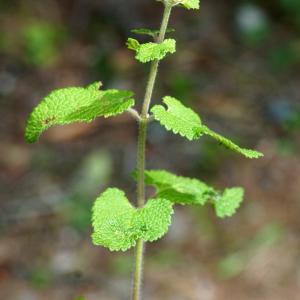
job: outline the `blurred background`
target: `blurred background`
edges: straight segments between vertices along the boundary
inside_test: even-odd
[[[246,147],[255,148],[265,153],[264,159],[250,161],[221,147],[215,141],[204,138],[199,142],[188,143],[180,137],[170,134],[153,122],[149,129],[147,163],[149,168],[163,168],[181,175],[199,178],[220,189],[230,186],[244,186],[246,190],[245,201],[235,216],[224,220],[217,219],[210,207],[177,207],[172,227],[163,239],[147,246],[144,287],[145,299],[200,300],[266,300],[299,299],[300,287],[300,133],[300,0],[217,1],[203,1],[200,12],[174,8],[171,24],[177,31],[170,35],[178,40],[178,52],[162,62],[154,102],[158,102],[164,94],[175,96],[199,112],[205,122],[212,128]],[[137,130],[135,122],[127,115],[84,124],[53,128],[46,133],[37,144],[26,145],[23,136],[26,119],[33,107],[53,89],[68,86],[82,86],[101,79],[105,88],[133,89],[140,106],[149,67],[135,62],[132,52],[126,49],[125,43],[131,28],[142,27],[158,28],[163,8],[160,3],[149,0],[42,0],[0,0],[0,274],[0,300],[62,300],[69,299],[108,300],[129,299],[133,264],[133,251],[114,253],[91,244],[90,210],[94,199],[109,185],[124,189],[134,203],[136,186],[129,175],[135,167]]]

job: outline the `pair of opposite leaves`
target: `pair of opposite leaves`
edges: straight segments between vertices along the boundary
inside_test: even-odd
[[[93,83],[85,88],[75,87],[59,89],[52,92],[41,101],[39,105],[35,108],[28,119],[25,134],[26,141],[30,143],[37,141],[42,132],[55,125],[62,125],[77,122],[91,122],[96,118],[102,116],[106,118],[120,114],[126,111],[134,105],[133,93],[131,91],[113,90],[99,90],[101,83]],[[237,145],[228,139],[216,133],[203,124],[198,114],[191,109],[186,107],[178,100],[167,95],[162,101],[167,105],[167,109],[161,105],[154,105],[151,110],[155,119],[161,123],[165,128],[190,140],[198,139],[203,135],[208,135],[217,140],[226,147],[240,153],[249,158],[257,158],[263,155],[262,153],[252,150],[242,148]]]
[[[231,188],[227,189],[222,193],[213,189],[213,188],[198,180],[175,175],[163,170],[150,170],[145,172],[145,183],[154,186],[156,190],[155,196],[151,199],[149,199],[143,208],[137,208],[133,207],[126,197],[123,191],[116,188],[109,188],[98,197],[95,202],[93,208],[92,220],[93,230],[92,238],[95,245],[100,245],[110,249],[111,251],[126,250],[135,245],[138,239],[142,239],[149,242],[157,240],[167,233],[173,212],[173,204],[192,205],[203,205],[209,202],[214,206],[217,216],[222,218],[233,215],[242,202],[244,193],[242,188]]]
[[[171,54],[175,53],[176,49],[176,41],[173,39],[166,39],[159,43],[154,43],[152,42],[141,44],[135,39],[129,38],[127,42],[127,47],[132,50],[136,52],[135,58],[140,62],[145,63],[155,60],[160,60],[164,58],[167,54]],[[157,0],[163,2],[165,2],[168,6],[168,2],[172,2],[173,6],[174,4],[182,6],[188,9],[200,9],[200,0]],[[159,34],[159,30],[153,30],[145,28],[138,29],[132,30],[133,33],[142,35],[146,35],[151,36],[155,41]],[[174,29],[169,29],[169,28],[165,31],[168,33],[174,31]]]

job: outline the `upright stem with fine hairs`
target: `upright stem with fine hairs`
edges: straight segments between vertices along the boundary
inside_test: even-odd
[[[142,112],[142,116],[145,117],[147,116],[151,100],[155,82],[158,70],[159,60],[154,60],[151,64],[150,72],[147,86],[143,104]],[[172,8],[172,6],[170,5],[166,5],[164,11],[163,18],[157,42],[160,43],[164,40]]]
[[[146,139],[147,133],[148,113],[156,78],[157,76],[159,62],[160,61],[156,60],[151,63],[150,71],[143,103],[142,111],[140,116],[139,125],[138,139],[137,160],[137,207],[143,207],[145,203],[145,186],[144,182],[145,162],[145,157]],[[142,239],[137,241],[135,259],[136,257],[136,263],[134,276],[134,280],[132,300],[141,300],[141,285],[143,274],[143,265],[144,243]],[[160,43],[164,40],[166,31],[168,24],[172,7],[173,6],[169,4],[165,4],[165,6],[162,23],[160,28],[160,32],[158,37],[157,42]]]

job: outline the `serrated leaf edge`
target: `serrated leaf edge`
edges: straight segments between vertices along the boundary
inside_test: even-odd
[[[162,238],[167,233],[172,221],[172,216],[174,213],[173,207],[174,203],[173,203],[167,199],[163,198],[151,198],[147,201],[143,207],[137,208],[132,205],[129,201],[124,191],[117,188],[111,188],[107,188],[104,192],[99,195],[95,201],[92,207],[92,219],[91,217],[92,223],[93,231],[91,235],[93,244],[96,246],[102,246],[109,249],[111,252],[118,251],[122,251],[124,252],[135,246],[138,239],[143,239],[146,243],[147,241],[151,242],[156,241]],[[137,230],[138,234],[136,237],[132,237],[133,239],[131,245],[124,247],[114,247],[110,245],[104,243],[100,244],[96,244],[94,241],[94,236],[101,233],[99,230],[95,230],[96,225],[95,222],[96,216],[94,212],[96,204],[96,201],[104,194],[112,191],[117,191],[120,195],[122,197],[126,198],[132,209],[133,213],[131,222],[133,222],[136,217],[138,218],[139,214],[141,214],[144,209],[147,209],[147,204],[151,201],[164,201],[170,204],[170,213],[167,220],[167,230],[158,235],[156,238],[146,239],[143,235],[143,231],[139,229]]]

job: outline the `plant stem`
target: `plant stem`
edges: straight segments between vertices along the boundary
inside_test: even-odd
[[[127,111],[135,120],[139,122],[141,119],[139,114],[135,109],[129,108]]]
[[[145,203],[145,185],[144,181],[145,163],[146,138],[147,134],[148,112],[151,101],[152,96],[156,78],[157,76],[159,61],[155,59],[151,64],[149,76],[148,80],[141,114],[139,122],[138,142],[137,157],[137,207],[143,207]],[[133,290],[132,300],[141,300],[141,286],[143,274],[144,243],[142,239],[137,241],[135,257],[136,262],[135,267]],[[166,31],[168,24],[172,7],[171,5],[165,3],[164,13],[159,35],[157,42],[160,43],[164,40]]]
[[[141,112],[142,117],[147,117],[150,104],[154,87],[155,82],[157,75],[159,63],[159,60],[154,60],[151,64],[149,77],[146,90],[143,104],[142,113]],[[162,23],[161,24],[159,36],[157,42],[160,43],[164,40],[172,8],[172,6],[170,5],[165,5],[165,6]]]
[[[145,200],[145,186],[144,182],[145,160],[145,155],[147,127],[147,120],[143,118],[139,121],[138,143],[137,158],[137,206],[139,207],[143,207]]]
[[[144,243],[142,239],[141,239],[137,241],[136,250],[136,264],[135,269],[134,280],[133,293],[132,300],[140,300],[141,298],[141,285],[143,274],[143,257],[144,247]]]

